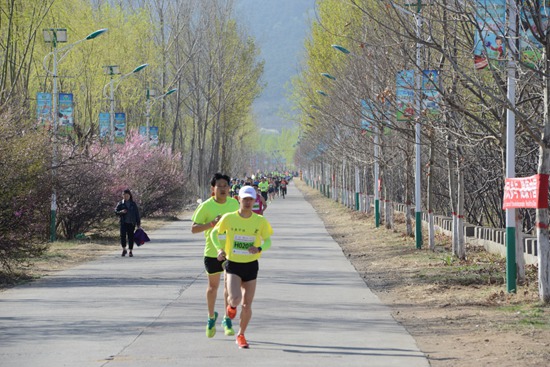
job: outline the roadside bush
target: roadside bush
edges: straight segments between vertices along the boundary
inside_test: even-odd
[[[57,218],[58,228],[62,231],[65,238],[74,238],[77,234],[86,232],[92,226],[103,221],[111,216],[117,198],[113,195],[111,187],[113,179],[108,148],[96,143],[86,149],[76,148],[66,145],[60,149],[61,162],[57,174],[56,182],[58,186],[58,209]]]
[[[21,112],[7,111],[0,114],[0,253],[0,264],[3,271],[9,271],[15,264],[24,262],[30,258],[40,255],[46,248],[44,244],[48,234],[50,211],[51,185],[49,173],[51,168],[44,163],[50,161],[50,146],[48,134],[43,131],[32,128],[31,124],[23,119]]]

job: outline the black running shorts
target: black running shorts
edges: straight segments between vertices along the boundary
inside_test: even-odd
[[[223,265],[225,261],[220,261],[216,258],[208,257],[204,257],[204,261],[206,272],[210,275],[212,275],[220,273],[224,271],[224,269]]]
[[[229,261],[227,263],[226,269],[227,273],[236,275],[240,277],[243,282],[251,281],[257,279],[257,276],[259,268],[259,264],[257,260],[247,263],[241,263]]]

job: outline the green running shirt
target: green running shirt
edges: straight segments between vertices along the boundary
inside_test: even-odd
[[[228,197],[225,204],[216,203],[213,196],[199,205],[196,209],[191,219],[194,223],[201,224],[211,223],[218,215],[223,215],[227,213],[234,212],[239,210],[239,203],[236,199]],[[204,254],[205,257],[217,257],[217,251],[212,242],[210,235],[212,228],[204,231],[204,236],[206,241],[205,245]],[[219,240],[221,241],[225,240],[225,235],[221,234]]]

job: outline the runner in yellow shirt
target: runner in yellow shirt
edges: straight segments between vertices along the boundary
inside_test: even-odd
[[[229,197],[230,185],[229,187],[230,178],[226,175],[220,173],[216,173],[211,180],[211,188],[214,195],[199,205],[192,216],[192,233],[197,233],[204,232],[205,239],[204,260],[205,268],[208,275],[208,283],[206,295],[208,310],[208,317],[206,329],[206,333],[207,337],[211,338],[215,335],[216,331],[215,325],[218,315],[215,311],[215,306],[221,275],[224,271],[222,261],[218,261],[217,256],[217,251],[212,242],[210,235],[212,230],[223,214],[239,210],[239,202],[233,198]],[[222,321],[222,325],[226,336],[234,335],[231,319],[226,316]],[[227,301],[227,288],[224,283],[224,300]]]
[[[228,295],[226,315],[233,320],[237,312],[236,306],[241,305],[240,329],[236,341],[240,349],[249,347],[244,334],[252,315],[251,307],[256,287],[256,282],[259,266],[258,260],[264,250],[268,250],[271,246],[271,236],[273,232],[271,225],[264,217],[252,212],[253,205],[256,199],[256,190],[250,186],[243,186],[239,191],[240,208],[237,212],[225,214],[216,225],[210,235],[218,254],[217,258],[221,261],[227,259],[226,271]],[[220,242],[217,236],[221,233],[226,235],[225,242]]]
[[[268,199],[268,196],[269,184],[266,178],[264,177],[263,176],[261,180],[258,185],[258,186],[261,192],[261,194],[265,201],[269,200]]]

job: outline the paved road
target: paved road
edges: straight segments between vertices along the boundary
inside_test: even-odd
[[[259,283],[253,308],[254,314],[246,336],[251,346],[250,350],[238,350],[233,337],[226,337],[218,324],[218,334],[212,339],[206,338],[205,278],[202,262],[203,236],[190,234],[190,220],[176,222],[150,234],[153,241],[138,249],[133,258],[121,258],[118,251],[94,261],[23,286],[0,293],[0,367],[11,367],[160,366],[259,366],[347,366],[384,366],[429,367],[427,359],[418,349],[412,337],[391,316],[389,311],[368,288],[329,235],[314,210],[292,184],[287,199],[277,199],[265,212],[275,231],[272,249],[264,253],[260,263]],[[221,315],[223,306],[220,291],[217,308]]]

